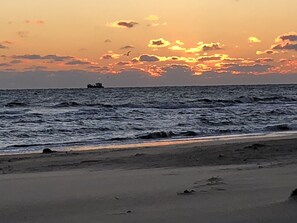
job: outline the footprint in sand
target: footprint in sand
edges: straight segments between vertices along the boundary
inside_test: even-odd
[[[221,186],[226,184],[223,179],[224,178],[218,177],[212,177],[204,181],[200,181],[193,183],[195,184],[194,188],[198,188],[202,189],[199,191],[205,193],[210,191],[211,190],[221,191],[225,191],[226,189],[222,187],[218,187],[216,186]]]

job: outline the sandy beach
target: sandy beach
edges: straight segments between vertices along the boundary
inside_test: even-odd
[[[297,139],[295,134],[288,137],[277,137],[234,140],[214,142],[173,144],[154,147],[147,146],[139,148],[60,152],[49,154],[32,154],[0,156],[0,189],[1,195],[0,210],[1,222],[128,222],[261,222],[296,222],[296,201],[288,199],[291,193],[297,186],[296,180],[297,162]]]

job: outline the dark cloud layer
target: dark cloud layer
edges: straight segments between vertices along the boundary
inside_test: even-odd
[[[159,58],[155,56],[151,55],[141,55],[139,59],[139,61],[144,62],[154,62],[159,61]]]
[[[75,58],[74,57],[68,56],[49,55],[43,56],[36,54],[27,54],[23,55],[15,55],[11,57],[15,59],[19,59],[36,60],[47,60],[59,62],[57,61],[63,61],[71,59]]]
[[[141,87],[150,86],[164,86],[207,85],[225,85],[248,84],[297,84],[297,73],[284,75],[274,73],[263,75],[253,75],[246,73],[235,75],[228,72],[221,73],[211,72],[205,72],[201,75],[195,75],[187,66],[172,66],[165,69],[163,75],[160,77],[151,78],[146,72],[136,70],[124,71],[118,74],[101,74],[76,70],[68,71],[43,71],[39,70],[22,72],[0,72],[0,89],[15,88],[71,88],[76,87],[81,88],[85,88],[88,83],[94,83],[99,79],[107,87],[130,87],[137,86]]]
[[[290,33],[288,34],[284,34],[278,37],[279,40],[286,41],[293,41],[291,42],[297,41],[297,33]]]
[[[286,43],[282,43],[280,44],[274,45],[272,49],[275,50],[292,50],[297,51],[297,43],[287,42]]]
[[[249,65],[251,66],[246,65],[246,66],[241,65],[237,65],[229,67],[227,70],[230,71],[234,72],[251,73],[258,73],[267,72],[270,67],[271,69],[271,66],[270,65],[266,65],[256,64],[254,65]]]
[[[72,60],[64,64],[69,65],[90,65],[92,64],[88,61],[74,60]]]

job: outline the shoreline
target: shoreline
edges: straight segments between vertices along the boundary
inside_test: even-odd
[[[171,146],[180,146],[199,145],[207,146],[216,145],[222,143],[230,143],[230,144],[243,142],[242,143],[257,141],[260,140],[273,140],[286,139],[297,138],[297,131],[281,131],[277,132],[257,133],[235,134],[229,135],[209,136],[186,138],[174,138],[168,139],[150,140],[146,142],[133,143],[121,144],[95,145],[77,146],[53,147],[49,148],[54,151],[61,152],[73,152],[71,151],[80,152],[102,151],[109,150],[139,149],[148,147],[153,148]],[[42,152],[42,150],[36,150],[38,151],[14,152],[0,152],[0,157],[2,156],[23,155],[38,154]]]
[[[293,157],[297,156],[297,133],[283,134],[236,137],[225,137],[215,140],[206,140],[166,141],[162,143],[135,145],[131,147],[109,148],[99,149],[95,148],[77,151],[75,150],[54,152],[49,154],[38,153],[22,154],[4,155],[0,156],[0,174],[4,174],[71,170],[76,169],[140,169],[202,166],[232,165],[237,164],[258,164],[260,167],[262,163],[275,162],[295,162]]]
[[[186,147],[191,145],[195,145],[200,146],[198,145],[208,146],[217,145],[221,143],[228,143],[232,144],[237,143],[244,143],[258,141],[267,140],[271,140],[290,139],[297,138],[297,131],[280,131],[282,132],[259,133],[236,134],[232,135],[210,136],[197,137],[191,138],[172,139],[154,140],[147,142],[134,143],[122,144],[106,145],[98,146],[80,146],[68,147],[63,150],[58,151],[60,152],[72,150],[70,151],[87,151],[106,150],[110,150],[119,149],[117,150],[126,149],[138,149],[150,147],[150,148],[154,148],[170,146],[184,146]]]

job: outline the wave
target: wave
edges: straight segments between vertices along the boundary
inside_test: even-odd
[[[52,107],[57,108],[72,107],[76,107],[81,106],[79,103],[72,101],[68,102],[62,102],[57,104]]]
[[[238,97],[233,99],[212,99],[206,98],[198,100],[199,101],[206,103],[232,103],[230,104],[239,103],[246,103],[263,102],[270,102],[283,101],[290,102],[297,101],[297,98],[288,97],[284,96],[261,97],[243,96]]]
[[[74,101],[71,101],[67,102],[63,102],[56,104],[50,107],[56,108],[60,108],[75,107],[104,107],[108,108],[116,106],[114,105],[109,104],[95,103],[79,103]]]
[[[199,134],[193,131],[188,131],[177,133],[175,133],[171,131],[160,131],[158,132],[153,132],[142,135],[139,135],[135,137],[138,139],[157,139],[168,138],[181,136],[188,137],[193,137],[198,135]]]
[[[264,129],[267,131],[273,131],[271,132],[280,131],[288,131],[297,130],[297,125],[281,124],[277,125],[274,125],[268,126]]]
[[[9,108],[18,107],[25,107],[29,105],[26,103],[14,101],[15,102],[10,102],[4,105],[6,107],[11,107]]]
[[[126,108],[137,109],[141,108],[164,109],[173,109],[196,108],[200,108],[205,106],[209,107],[210,105],[214,106],[227,105],[243,104],[258,103],[263,103],[292,102],[297,101],[297,98],[290,97],[284,96],[258,97],[254,96],[240,96],[238,97],[230,98],[226,99],[208,98],[202,98],[189,102],[171,101],[167,102],[163,101],[154,101],[144,102],[130,103],[132,102],[126,103],[118,103],[120,104],[109,102],[111,103],[99,103],[85,102],[83,103],[75,101],[67,101],[61,102],[50,107],[57,108],[80,107],[110,108]],[[18,102],[13,102],[6,105],[7,106],[26,106],[26,104]]]

